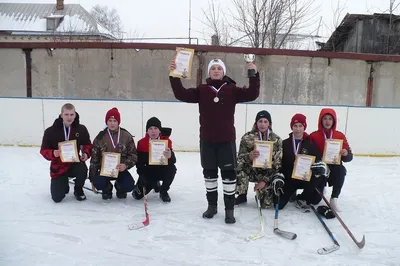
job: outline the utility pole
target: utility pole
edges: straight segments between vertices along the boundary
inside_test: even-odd
[[[191,0],[189,0],[189,44],[191,44]]]

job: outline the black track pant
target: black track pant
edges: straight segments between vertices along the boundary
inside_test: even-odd
[[[87,177],[87,173],[88,169],[85,163],[75,163],[69,169],[66,173],[58,177],[51,179],[51,183],[50,187],[51,195],[53,201],[58,203],[62,201],[65,197],[65,196],[69,191],[69,178],[75,177],[75,182],[74,191],[78,192],[79,194],[83,194],[83,188],[85,181]]]
[[[236,147],[235,141],[227,142],[218,142],[200,141],[200,153],[206,190],[206,195],[209,205],[217,205],[218,199],[218,167],[221,171],[221,173],[223,188],[225,209],[229,210],[234,208],[234,204],[236,188],[236,174],[235,169],[237,164]]]

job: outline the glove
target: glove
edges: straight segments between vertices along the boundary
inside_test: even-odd
[[[283,187],[285,183],[284,180],[285,178],[283,174],[282,173],[278,173],[274,175],[272,179],[272,183],[274,194],[278,196],[278,194],[283,194]]]
[[[321,176],[323,176],[328,177],[330,172],[329,167],[322,161],[318,161],[320,162],[317,162],[312,165],[311,164],[311,169],[313,176],[315,176],[317,178]]]

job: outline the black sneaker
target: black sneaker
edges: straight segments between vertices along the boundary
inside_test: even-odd
[[[87,200],[86,199],[86,197],[82,189],[80,190],[75,190],[74,193],[75,198],[79,201]]]
[[[161,198],[163,202],[170,202],[171,200],[171,199],[167,191],[161,191],[160,194],[160,198]]]

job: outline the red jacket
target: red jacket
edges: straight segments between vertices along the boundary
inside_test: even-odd
[[[221,80],[211,80],[209,77],[206,81],[206,84],[202,84],[195,88],[184,88],[179,78],[170,77],[170,81],[173,92],[176,98],[181,101],[189,103],[198,103],[199,108],[200,136],[201,140],[217,142],[227,142],[236,140],[236,133],[234,125],[234,120],[235,108],[237,103],[253,101],[259,96],[260,88],[260,80],[258,72],[254,78],[249,78],[249,88],[245,88],[237,87],[235,81],[226,76]],[[214,101],[215,96],[218,96],[219,100],[216,104]],[[212,86],[219,90],[218,94],[213,90]]]
[[[40,152],[43,157],[49,161],[51,161],[50,168],[50,174],[51,178],[55,178],[60,176],[67,172],[68,170],[74,163],[63,163],[59,157],[54,157],[53,151],[58,149],[58,143],[65,140],[62,117],[58,117],[54,122],[53,125],[46,129],[43,137]],[[79,123],[79,116],[76,112],[76,117],[74,121],[71,125],[71,131],[69,140],[77,140],[77,144],[78,152],[80,152],[80,146],[82,145],[83,152],[87,154],[90,159],[92,145],[89,134],[87,128]]]
[[[333,109],[329,108],[323,108],[320,113],[318,123],[318,130],[310,134],[310,140],[317,146],[322,156],[323,154],[325,142],[325,133],[327,138],[330,138],[331,134],[332,135],[332,139],[342,139],[343,141],[343,148],[347,150],[350,154],[346,157],[342,156],[342,161],[347,162],[352,160],[352,155],[350,147],[348,143],[345,135],[341,132],[336,130],[337,126],[337,117],[336,113]],[[324,115],[329,114],[333,116],[334,122],[331,129],[328,132],[324,133],[324,129],[322,123],[322,119]]]

